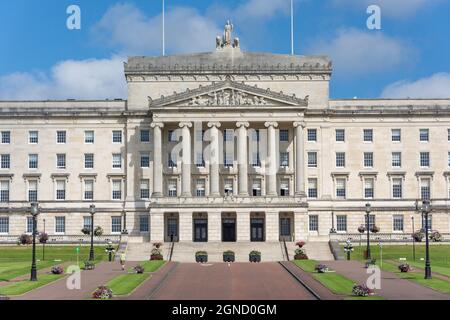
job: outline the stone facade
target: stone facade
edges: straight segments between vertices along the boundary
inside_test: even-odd
[[[450,233],[448,206],[450,183],[450,99],[420,100],[333,100],[329,98],[329,83],[332,71],[331,61],[325,57],[277,55],[241,52],[237,41],[227,44],[220,41],[216,52],[181,56],[155,57],[131,57],[125,65],[129,94],[127,101],[0,101],[0,119],[2,167],[0,173],[2,200],[0,204],[0,234],[18,235],[27,231],[30,192],[37,184],[37,199],[41,207],[38,228],[42,232],[45,218],[47,233],[56,234],[56,217],[66,217],[62,234],[79,235],[92,203],[96,205],[95,225],[101,225],[108,235],[126,230],[132,236],[147,241],[169,241],[172,234],[175,241],[265,241],[326,239],[333,227],[341,233],[355,233],[364,220],[365,203],[371,203],[376,224],[383,233],[408,233],[412,231],[411,218],[415,217],[416,229],[421,228],[420,215],[415,212],[414,201],[428,195],[433,202],[432,228],[444,233]],[[30,156],[38,155],[37,169],[30,165]],[[86,155],[94,157],[93,169],[86,165]],[[58,143],[58,131],[65,132],[66,141]],[[58,154],[65,155],[64,166],[57,162]],[[32,132],[38,132],[38,143],[31,142]],[[57,200],[61,185],[64,185],[64,197]],[[93,184],[93,200],[85,196]],[[95,141],[88,141],[92,131]]]

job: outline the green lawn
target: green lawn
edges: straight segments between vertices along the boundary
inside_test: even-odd
[[[450,267],[445,267],[433,264],[431,267],[432,269],[432,274],[437,273],[438,273],[445,276],[450,277]],[[425,267],[425,262],[423,261],[420,262],[416,261],[417,262],[412,261],[408,261],[406,262],[412,266],[410,267],[424,269]]]
[[[352,296],[352,289],[355,283],[354,281],[339,274],[334,272],[322,273],[322,274],[315,272],[314,268],[319,262],[312,260],[295,260],[294,263],[299,267],[305,271],[309,273],[317,280],[334,293],[338,295]]]
[[[30,273],[31,266],[31,262],[30,261],[26,262],[0,262],[0,282],[4,281],[8,281],[23,275]],[[37,262],[37,270],[44,269],[53,265],[54,265],[54,262],[48,261],[41,262]]]
[[[141,274],[123,274],[114,278],[105,285],[110,288],[115,296],[120,296],[129,294],[142,283],[148,278],[150,277],[150,273],[145,273]]]
[[[425,280],[422,272],[419,273],[415,272],[401,273],[398,268],[398,265],[392,264],[387,262],[383,262],[382,270],[394,273],[400,277],[408,280],[416,282],[421,285],[425,286],[444,293],[450,294],[450,281],[443,280],[435,277],[432,279]]]
[[[153,261],[147,261],[140,264],[140,265],[144,267],[146,273],[147,272],[154,272],[156,271],[166,263],[166,261],[160,260],[157,260]]]
[[[38,281],[33,282],[28,280],[28,279],[23,281],[17,282],[4,286],[0,287],[0,294],[3,295],[10,296],[21,295],[57,280],[62,278],[65,275],[58,275],[47,274],[43,275],[38,275]]]

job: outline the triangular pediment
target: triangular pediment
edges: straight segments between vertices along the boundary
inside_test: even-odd
[[[180,93],[176,93],[167,97],[162,96],[161,98],[155,100],[149,99],[150,107],[234,107],[257,106],[298,106],[307,107],[308,103],[308,96],[303,99],[298,98],[294,95],[290,96],[280,92],[275,92],[268,89],[263,89],[256,86],[252,86],[242,83],[235,82],[230,80],[216,83],[206,86],[201,86],[192,90],[189,89]]]

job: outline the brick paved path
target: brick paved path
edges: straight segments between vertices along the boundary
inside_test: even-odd
[[[78,300],[89,299],[93,291],[100,285],[106,284],[111,279],[119,275],[128,272],[126,271],[122,271],[119,263],[115,262],[110,263],[108,262],[102,262],[97,264],[95,269],[87,271],[81,270],[81,290],[67,290],[66,283],[67,277],[35,290],[18,297],[12,297],[12,299],[25,300]],[[135,263],[128,263],[125,270],[135,265]]]
[[[292,276],[277,263],[262,263],[258,264],[242,263],[236,263],[229,266],[225,263],[203,265],[187,263],[178,265],[162,284],[160,288],[151,294],[150,299],[161,300],[266,300],[311,300],[315,298],[303,287],[294,280]]]
[[[430,288],[425,287],[411,281],[399,278],[395,273],[381,271],[381,290],[374,290],[381,296],[391,300],[450,300],[450,295],[438,292]],[[337,272],[355,281],[355,283],[361,284],[365,284],[367,279],[370,275],[366,273],[367,270],[362,263],[355,261],[329,261],[325,264]]]

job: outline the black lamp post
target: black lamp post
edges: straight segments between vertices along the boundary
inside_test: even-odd
[[[337,233],[336,228],[335,230],[334,219],[334,211],[331,212],[332,216],[332,228],[330,230],[330,234],[334,234]]]
[[[90,207],[91,221],[91,241],[90,248],[89,261],[94,261],[94,244],[93,246],[94,238],[94,216],[96,212],[96,208],[95,205],[92,204]]]
[[[423,203],[422,208],[422,212],[424,216],[425,220],[425,230],[426,248],[426,252],[425,273],[425,279],[431,279],[432,277],[431,273],[431,269],[429,253],[429,237],[428,233],[429,229],[428,220],[429,214],[431,211],[431,205],[429,200],[424,200]]]
[[[415,248],[415,241],[416,241],[414,237],[415,229],[414,216],[411,217],[412,221],[412,233],[413,249],[413,261],[417,260],[416,259]]]
[[[30,281],[37,281],[37,277],[36,258],[36,242],[37,222],[37,217],[39,214],[39,207],[38,203],[32,203],[30,209],[33,220],[33,229],[32,240],[33,238],[32,247],[32,257],[31,274]]]
[[[369,260],[371,259],[370,242],[370,217],[371,207],[370,203],[367,203],[365,206],[366,218],[367,240],[366,258]]]

